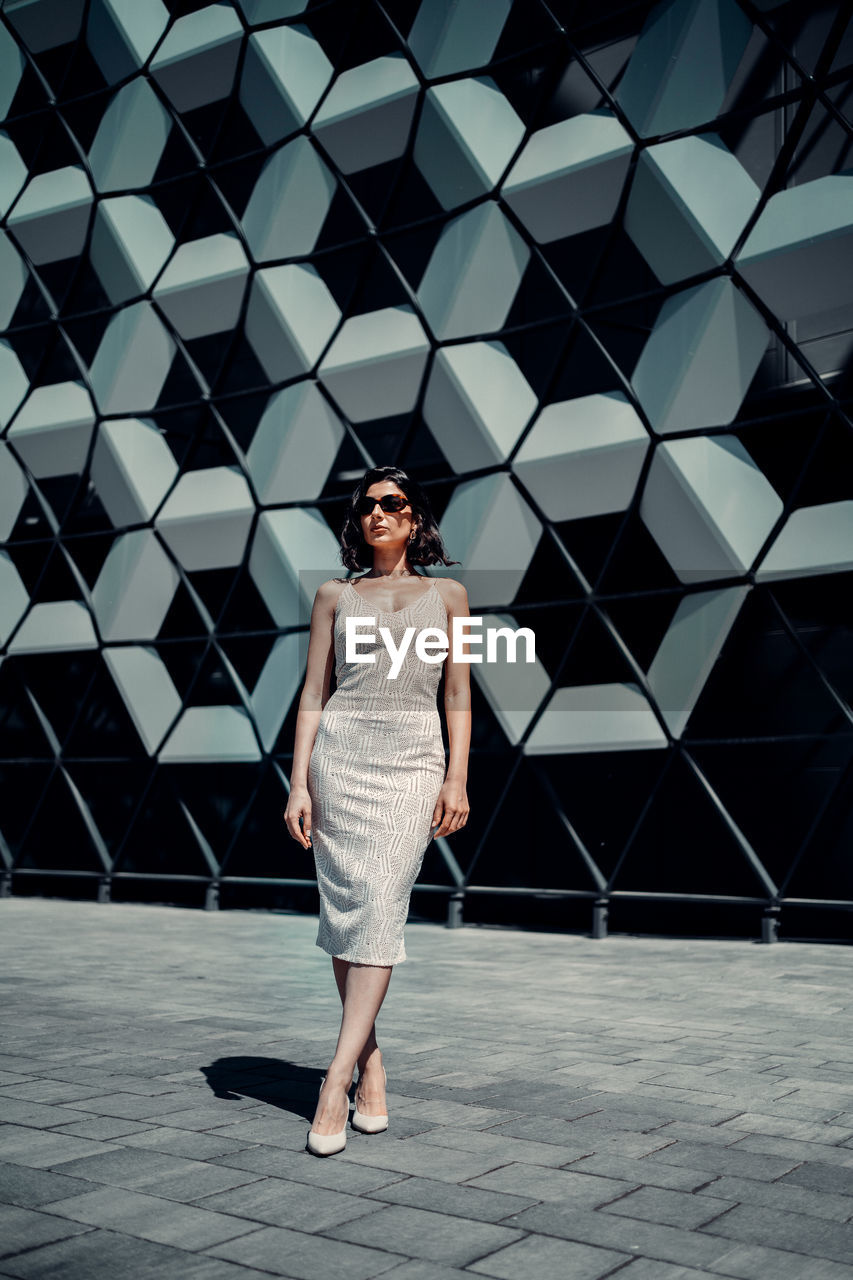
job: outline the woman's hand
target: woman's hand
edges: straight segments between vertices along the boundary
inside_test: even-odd
[[[439,825],[432,838],[451,834],[465,825],[470,812],[465,783],[445,780],[436,802],[431,826]]]
[[[291,787],[288,803],[283,816],[286,823],[289,834],[307,849],[311,847],[310,839],[312,806],[310,796],[307,787],[303,786]],[[302,826],[300,829],[300,818],[302,818]]]

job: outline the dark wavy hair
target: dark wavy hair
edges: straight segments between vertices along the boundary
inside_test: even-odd
[[[373,548],[363,539],[360,519],[355,506],[373,484],[387,480],[396,484],[409,500],[417,527],[416,537],[408,545],[406,554],[410,564],[440,564],[449,565],[462,563],[448,557],[440,532],[431,511],[428,498],[421,486],[404,471],[394,466],[387,465],[371,468],[366,472],[353,491],[340,536],[340,557],[346,568],[355,571],[373,566]]]

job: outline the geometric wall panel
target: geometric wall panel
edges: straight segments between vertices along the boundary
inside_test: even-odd
[[[782,512],[783,503],[736,437],[722,435],[674,440],[657,445],[640,505],[642,519],[682,582],[702,581],[746,572]]]
[[[92,199],[91,188],[85,171],[80,166],[71,165],[32,177],[8,216],[7,223],[18,244],[32,262],[40,265],[78,256],[85,244]]]
[[[536,407],[536,396],[504,345],[498,342],[477,342],[448,346],[439,352],[432,369],[424,404],[424,419],[457,472],[488,465],[506,458]]]
[[[96,418],[90,395],[82,383],[70,382],[41,387],[33,390],[8,431],[6,437],[33,476],[40,478],[79,472],[83,467]]]
[[[301,128],[314,110],[333,75],[333,68],[320,47],[305,27],[293,26],[265,29],[250,36],[247,46],[240,91],[240,102],[263,142],[268,145]]]
[[[651,9],[625,73],[614,96],[640,136],[647,137],[699,125],[717,116],[754,28],[735,0],[667,0]]]
[[[488,201],[451,221],[444,229],[419,286],[418,300],[434,334],[439,340],[467,336],[499,327],[503,324],[514,300],[530,254],[523,240],[507,221],[496,204]]]
[[[729,279],[719,277],[673,295],[664,304],[632,374],[632,382],[635,393],[656,432],[667,435],[684,430],[729,424],[737,415],[765,351],[770,334],[759,313]]]
[[[502,196],[538,243],[548,243],[608,224],[616,211],[633,152],[633,140],[619,122],[608,111],[582,115],[551,125],[531,136],[502,186]]]
[[[352,317],[343,323],[317,370],[321,383],[353,423],[405,413],[414,408],[429,350],[429,345],[421,323],[409,306],[387,308]]]
[[[29,389],[29,379],[14,350],[8,342],[0,342],[0,429],[4,428],[9,422]]]
[[[393,160],[405,150],[416,101],[418,87],[417,78],[408,63],[401,55],[396,54],[365,63],[341,74],[332,87],[313,121],[313,132],[342,173],[349,174]]]
[[[334,178],[310,142],[299,135],[272,154],[255,185],[242,218],[242,226],[254,260],[258,262],[310,253],[314,248],[336,189]]]
[[[256,273],[246,316],[246,336],[270,381],[277,382],[300,376],[311,369],[339,323],[340,311],[318,272],[312,266],[291,265],[265,268]]]
[[[99,201],[90,249],[92,265],[104,291],[112,303],[120,303],[145,293],[155,280],[172,251],[174,239],[165,220],[153,201],[144,197],[129,196]]]
[[[319,497],[345,434],[340,419],[314,383],[302,380],[272,395],[246,454],[248,471],[263,505]]]
[[[219,234],[181,245],[164,271],[152,294],[167,318],[182,338],[190,339],[232,329],[238,317],[249,269],[244,252],[237,238],[232,234]]]
[[[199,570],[239,564],[242,560],[254,510],[248,485],[242,472],[235,467],[217,467],[204,470],[186,472],[181,476],[155,518],[154,526],[161,534],[167,546],[186,569]]]
[[[649,445],[648,434],[634,407],[622,392],[610,392],[549,405],[544,408],[514,458],[513,469],[550,519],[558,521],[588,517],[626,509],[631,502]]]
[[[449,210],[470,200],[486,195],[496,185],[524,135],[524,123],[490,77],[476,77],[452,81],[432,87],[426,93],[413,151],[414,162],[442,207]]]
[[[510,0],[435,0],[430,4],[420,4],[408,36],[408,42],[411,53],[425,75],[431,79],[485,64],[491,59],[511,8]]]
[[[148,60],[169,22],[169,12],[162,0],[149,0],[144,7],[129,0],[91,0],[86,33],[86,44],[107,83],[112,84],[138,72]]]
[[[179,18],[168,31],[151,62],[151,74],[177,111],[184,112],[215,102],[228,95],[232,85],[239,55],[243,30],[238,16],[229,5],[213,4],[203,9]]]
[[[483,622],[535,631],[534,662],[472,667],[471,819],[465,831],[428,849],[416,910],[439,915],[448,893],[462,894],[466,919],[577,924],[576,904],[595,900],[632,927],[688,929],[701,910],[716,933],[749,916],[748,931],[848,932],[853,885],[842,854],[853,817],[853,396],[853,148],[851,22],[794,1],[678,0],[555,6],[540,0],[370,0],[359,6],[303,0],[33,0],[0,6],[0,725],[0,763],[45,758],[105,780],[76,787],[71,801],[101,852],[95,872],[61,840],[42,848],[51,777],[8,792],[0,813],[0,892],[97,874],[100,893],[207,893],[207,899],[310,907],[311,867],[279,858],[292,850],[282,823],[315,588],[340,572],[339,533],[353,487],[369,466],[400,465],[425,484],[453,565],[429,570],[461,580]],[[173,819],[149,798],[169,794],[195,851],[171,866],[153,832]],[[537,858],[519,860],[516,815],[524,813]],[[208,844],[207,795],[221,807],[221,843]],[[200,881],[178,880],[197,852]]]
[[[648,147],[641,154],[626,210],[625,229],[660,281],[666,285],[724,264],[760,198],[760,189],[718,137],[706,134],[699,137],[688,137]]]
[[[88,161],[95,188],[102,193],[148,185],[154,177],[172,128],[172,118],[147,80],[135,79],[130,81],[115,94],[101,119],[88,153]]]
[[[736,258],[738,271],[768,306],[784,319],[795,319],[850,303],[848,283],[853,262],[853,174],[829,175],[790,190],[779,192],[770,199]]]
[[[118,528],[147,521],[153,516],[178,474],[178,464],[155,423],[150,420],[130,418],[101,422],[91,464],[91,477],[99,498],[114,526]]]

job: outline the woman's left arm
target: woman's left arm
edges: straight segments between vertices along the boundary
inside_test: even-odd
[[[469,617],[468,593],[461,583],[444,579],[442,594],[448,614],[448,636],[450,646],[445,663],[445,681],[444,704],[449,746],[449,758],[446,776],[437,800],[433,816],[433,826],[439,824],[432,838],[453,833],[466,824],[469,812],[466,785],[471,732],[470,663],[453,661],[452,632],[453,616]]]

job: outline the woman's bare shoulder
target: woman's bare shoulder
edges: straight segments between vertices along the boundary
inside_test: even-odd
[[[339,596],[349,580],[341,577],[328,579],[318,587],[315,596],[315,604],[320,608],[333,608]]]
[[[441,576],[434,579],[437,587],[445,603],[451,612],[460,614],[468,612],[468,601],[467,590],[463,584],[452,578]]]

